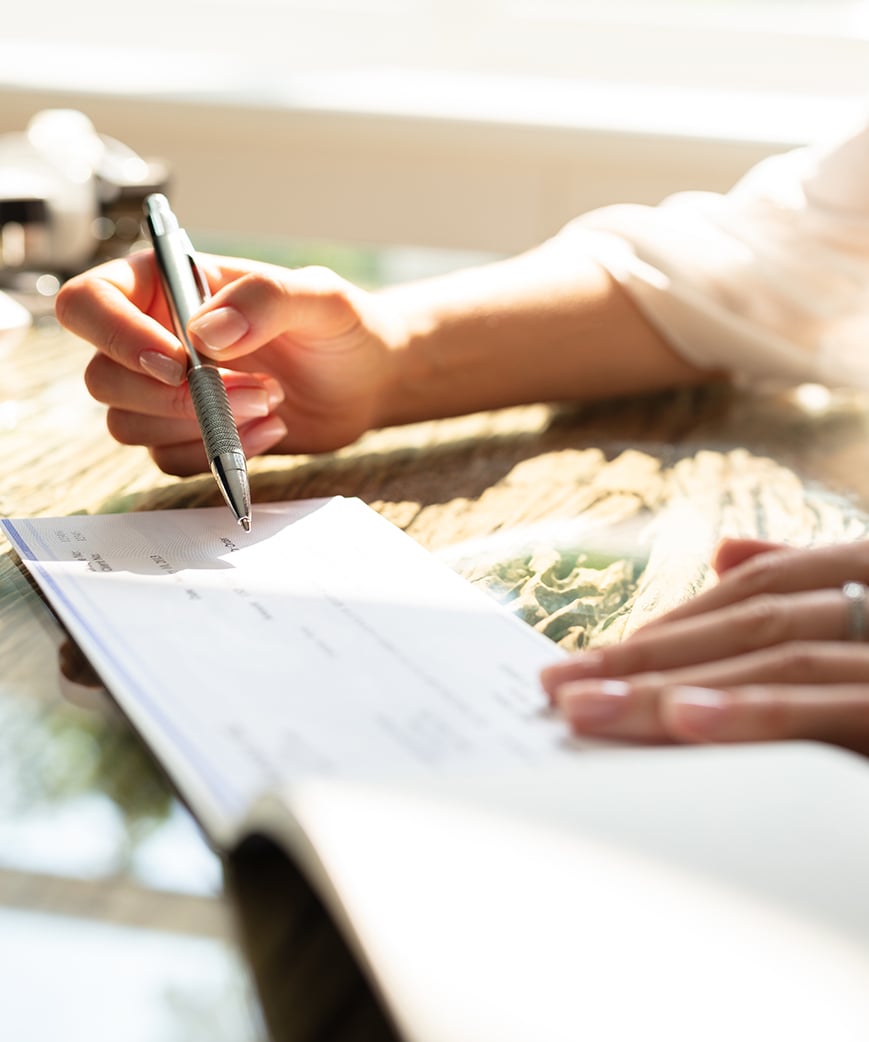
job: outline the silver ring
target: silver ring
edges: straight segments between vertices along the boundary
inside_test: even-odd
[[[842,586],[842,593],[846,601],[847,614],[846,619],[846,639],[850,641],[865,641],[869,635],[869,620],[867,620],[867,588],[864,584],[854,581],[849,581]]]

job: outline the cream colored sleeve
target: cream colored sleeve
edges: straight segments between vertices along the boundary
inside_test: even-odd
[[[832,142],[772,157],[753,168],[727,195],[690,191],[670,197],[658,206],[620,205],[594,211],[570,223],[557,238],[590,251],[628,291],[653,324],[686,359],[703,368],[727,370],[737,382],[792,384],[808,381],[869,388],[869,122]]]

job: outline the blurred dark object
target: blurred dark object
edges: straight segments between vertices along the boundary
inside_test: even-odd
[[[0,286],[38,314],[41,300],[50,307],[56,290],[65,279],[101,261],[125,255],[142,239],[142,202],[148,193],[167,190],[168,169],[164,161],[144,159],[118,140],[98,133],[86,115],[75,110],[49,109],[35,115],[24,132],[0,135]]]

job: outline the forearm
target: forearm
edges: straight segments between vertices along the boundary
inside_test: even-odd
[[[397,319],[393,358],[393,378],[383,409],[382,426],[537,401],[583,401],[697,383],[713,375],[685,363],[643,316],[625,292],[597,262],[545,244],[535,250],[501,262],[385,290],[380,296]]]

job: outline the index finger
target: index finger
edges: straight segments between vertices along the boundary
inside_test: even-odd
[[[183,366],[187,362],[184,349],[170,328],[171,320],[160,286],[151,251],[143,251],[121,260],[114,260],[72,278],[59,291],[56,302],[56,315],[61,325],[90,343],[98,350],[128,369],[139,372],[148,370],[141,363],[142,355],[149,352],[168,357]]]

